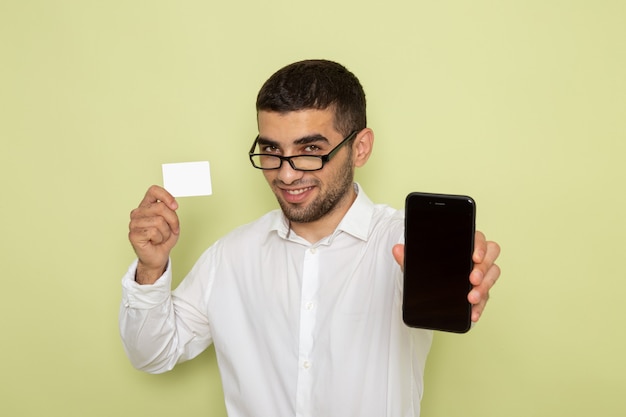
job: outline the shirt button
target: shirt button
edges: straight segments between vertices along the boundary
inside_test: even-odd
[[[303,368],[305,369],[309,369],[311,367],[311,363],[308,361],[304,361],[303,364]]]
[[[316,254],[317,250],[316,248],[311,248],[310,250],[311,254]]]
[[[306,310],[312,310],[314,306],[314,303],[312,302],[307,302],[305,305]]]

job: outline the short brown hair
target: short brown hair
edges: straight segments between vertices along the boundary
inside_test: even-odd
[[[353,131],[367,127],[365,93],[357,77],[343,66],[335,62],[326,60],[306,60],[291,64],[277,71],[264,83],[257,96],[256,107],[257,111],[272,111],[281,113],[309,109],[316,109],[321,110],[333,108],[335,112],[334,123],[336,129],[346,136]]]

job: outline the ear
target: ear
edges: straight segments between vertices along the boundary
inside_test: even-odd
[[[374,134],[373,130],[369,128],[365,128],[359,132],[354,140],[353,147],[353,155],[354,165],[357,167],[362,167],[367,161],[372,153],[374,140]]]

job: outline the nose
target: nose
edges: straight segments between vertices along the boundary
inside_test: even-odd
[[[291,184],[296,181],[302,178],[304,172],[293,169],[289,162],[284,160],[281,166],[278,170],[278,179],[285,184]]]

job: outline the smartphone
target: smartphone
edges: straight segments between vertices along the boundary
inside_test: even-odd
[[[472,197],[459,195],[422,193],[412,192],[405,199],[405,248],[404,271],[403,320],[407,326],[459,333],[466,333],[471,328],[471,305],[467,298],[472,286],[468,279],[473,267],[472,259],[474,244],[476,205]]]

